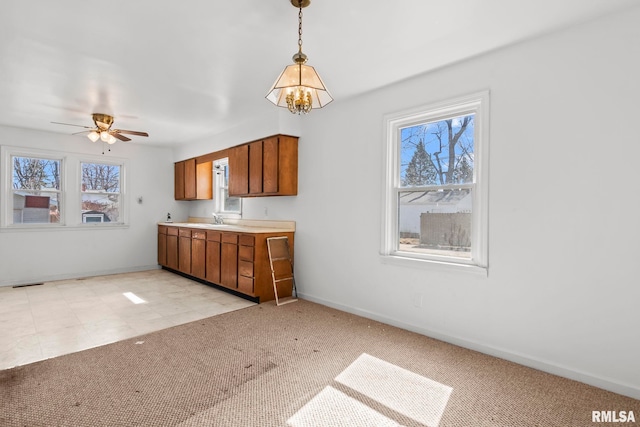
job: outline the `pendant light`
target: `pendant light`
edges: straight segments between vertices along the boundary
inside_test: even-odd
[[[312,108],[322,108],[333,100],[320,77],[312,66],[306,65],[307,57],[302,51],[302,8],[309,6],[311,0],[290,0],[294,7],[299,8],[298,18],[298,52],[292,58],[295,64],[287,66],[276,80],[266,97],[271,102],[280,107],[286,107],[293,114],[309,113]]]

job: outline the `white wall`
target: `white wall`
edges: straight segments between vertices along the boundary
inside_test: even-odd
[[[148,147],[143,144],[125,144],[118,142],[104,156],[106,160],[111,156],[127,159],[128,165],[126,187],[130,207],[128,228],[67,230],[0,230],[0,286],[24,284],[66,278],[72,278],[157,268],[157,222],[165,219],[167,211],[185,217],[187,206],[182,206],[173,200],[173,152],[169,149]],[[81,137],[0,126],[0,145],[101,156],[101,145]],[[136,202],[138,195],[144,197],[141,205]]]
[[[636,337],[640,319],[640,292],[637,263],[640,232],[635,186],[640,182],[640,146],[637,135],[640,64],[637,53],[640,42],[640,8],[529,42],[520,44],[349,100],[340,100],[305,117],[299,148],[299,196],[290,198],[247,199],[244,216],[261,218],[264,205],[274,214],[296,220],[296,277],[300,292],[306,298],[397,325],[538,368],[640,398],[640,342]],[[382,263],[379,256],[383,170],[383,115],[486,89],[491,91],[489,276],[485,277],[441,270],[412,268]],[[414,302],[422,294],[422,307]]]

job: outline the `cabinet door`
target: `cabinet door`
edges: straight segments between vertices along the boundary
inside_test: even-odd
[[[238,265],[237,254],[238,244],[226,243],[222,243],[221,264],[221,284],[234,289],[237,287],[237,271]]]
[[[178,250],[178,270],[186,274],[191,274],[191,239],[190,234],[188,237],[182,233],[179,237]]]
[[[205,279],[206,263],[206,240],[199,238],[193,238],[191,241],[191,275],[192,275],[198,278]]]
[[[238,268],[238,234],[232,233],[222,233],[221,258],[221,284],[231,288],[237,288]]]
[[[219,241],[215,241],[207,240],[206,245],[206,280],[213,283],[220,284],[221,282],[221,244]]]
[[[213,176],[212,161],[196,163],[196,197],[198,200],[209,199],[213,199]]]
[[[263,142],[261,141],[251,142],[248,146],[249,150],[249,194],[261,194],[263,191]]]
[[[167,266],[167,235],[159,232],[158,235],[158,264],[162,266]]]
[[[185,186],[184,179],[184,162],[176,162],[174,165],[174,196],[175,200],[184,200],[185,196],[184,187]]]
[[[278,138],[278,186],[277,190],[279,195],[297,195],[298,189],[298,138],[281,135]]]
[[[263,180],[262,184],[264,193],[277,193],[279,189],[278,185],[279,165],[279,146],[277,136],[263,141]]]
[[[176,270],[178,269],[178,241],[177,228],[173,227],[168,228],[167,241],[167,260],[166,267]],[[175,231],[175,234],[172,233]]]
[[[184,160],[184,199],[196,199],[197,195],[196,168],[196,158]]]
[[[242,145],[229,149],[229,195],[234,196],[241,196],[249,194],[249,145]]]

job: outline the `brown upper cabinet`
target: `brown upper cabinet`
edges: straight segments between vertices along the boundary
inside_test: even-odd
[[[229,195],[234,196],[247,197],[297,195],[298,179],[298,137],[278,135],[229,148]]]
[[[212,199],[213,195],[212,161],[202,161],[196,158],[193,158],[174,163],[174,198],[177,200],[187,200]]]

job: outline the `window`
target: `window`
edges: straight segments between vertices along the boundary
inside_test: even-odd
[[[225,214],[240,215],[242,211],[241,198],[235,197],[229,197],[228,185],[229,179],[229,172],[228,157],[214,161],[214,178],[215,188],[214,195],[215,209],[216,213]]]
[[[487,203],[488,91],[483,93],[387,117],[386,175],[384,209],[384,227],[382,249],[383,256],[408,260],[433,261],[487,268]]]
[[[11,183],[12,189],[12,208],[13,212],[11,224],[56,224],[60,223],[62,207],[61,186],[62,162],[60,158],[31,157],[11,155],[12,175]]]
[[[121,222],[120,218],[121,200],[121,183],[120,178],[121,166],[116,164],[94,163],[83,163],[81,165],[81,211],[83,223],[106,223],[110,222],[115,223]]]
[[[0,149],[0,201],[0,231],[46,228],[52,230],[61,230],[77,227],[87,227],[92,224],[100,223],[103,227],[126,227],[128,220],[124,175],[127,169],[127,159],[111,157],[107,158],[20,147],[3,146]]]

